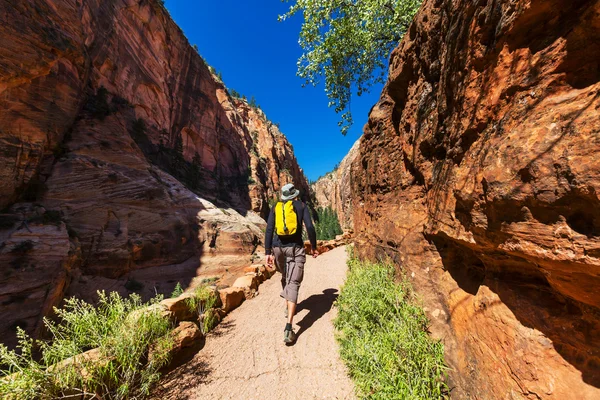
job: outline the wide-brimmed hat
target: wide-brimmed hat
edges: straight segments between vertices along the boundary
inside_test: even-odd
[[[281,199],[284,201],[292,200],[293,199],[299,195],[300,191],[296,189],[295,188],[293,184],[287,184],[282,187],[282,194]]]

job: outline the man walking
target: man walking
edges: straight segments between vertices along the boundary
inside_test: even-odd
[[[286,300],[286,313],[287,323],[284,330],[284,344],[293,344],[296,339],[296,335],[292,329],[292,323],[296,308],[299,288],[303,278],[306,257],[302,235],[302,225],[303,221],[306,227],[312,250],[312,255],[315,259],[318,255],[316,248],[316,233],[310,215],[308,207],[301,201],[297,199],[300,192],[291,184],[285,184],[282,189],[281,201],[276,204],[270,211],[266,230],[265,245],[266,262],[270,267],[274,262],[277,269],[282,275],[282,291],[280,295]]]

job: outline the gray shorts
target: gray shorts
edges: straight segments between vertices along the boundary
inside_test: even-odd
[[[281,281],[282,287],[281,297],[293,303],[297,303],[299,288],[303,279],[304,271],[304,265],[306,261],[305,251],[304,247],[294,246],[292,247],[274,247],[273,252],[275,259],[275,264],[277,269],[282,275]]]

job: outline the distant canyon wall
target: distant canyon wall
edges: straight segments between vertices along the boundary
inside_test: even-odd
[[[319,178],[311,187],[316,202],[316,206],[325,208],[330,207],[336,212],[342,229],[353,229],[352,198],[351,186],[352,176],[352,165],[358,153],[360,141],[356,141],[350,150],[334,171],[332,171]]]
[[[465,399],[600,399],[600,103],[600,1],[535,0],[499,1],[426,0],[405,36],[390,58],[389,77],[380,99],[370,114],[352,170],[353,217],[359,255],[372,258],[391,258],[402,272],[413,279],[432,322],[431,332],[445,344],[451,397]]]
[[[261,243],[268,203],[284,183],[293,182],[308,195],[308,184],[284,135],[261,111],[232,96],[196,52],[158,0],[27,0],[0,3],[0,205],[0,260],[3,270],[0,279],[0,335],[10,344],[18,325],[35,334],[41,330],[41,319],[66,295],[92,296],[96,289],[116,290],[125,294],[135,290],[150,295],[156,291],[168,294],[178,281],[187,286],[200,270],[226,268],[249,262],[250,255]]]

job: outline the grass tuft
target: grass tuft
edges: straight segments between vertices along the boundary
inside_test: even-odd
[[[218,321],[214,307],[217,302],[217,296],[215,292],[209,288],[206,284],[203,284],[194,290],[193,296],[187,299],[187,304],[190,309],[193,312],[197,313],[201,331],[204,336],[215,327]]]
[[[171,298],[175,298],[179,296],[184,293],[183,287],[181,285],[178,281],[174,289],[171,294]]]
[[[98,308],[75,298],[67,299],[64,308],[55,310],[60,322],[43,321],[51,337],[50,341],[34,342],[22,329],[18,328],[19,345],[16,350],[10,350],[0,343],[0,398],[14,400],[68,398],[95,398],[118,399],[140,398],[148,394],[152,385],[159,379],[159,370],[168,362],[169,352],[174,340],[171,334],[172,324],[160,311],[158,307],[148,307],[137,294],[124,299],[116,293],[107,294],[98,291],[99,299]],[[81,353],[91,349],[97,349],[94,358],[81,357]],[[162,300],[158,297],[152,303]]]
[[[348,367],[351,377],[355,383],[358,397],[370,399],[442,399],[447,391],[443,378],[445,373],[443,344],[430,338],[427,332],[428,322],[426,315],[419,305],[409,281],[405,279],[398,283],[394,282],[394,267],[390,264],[362,262],[353,257],[349,262],[349,271],[347,279],[336,302],[339,312],[334,324],[338,331],[337,339],[340,345],[341,356]]]

